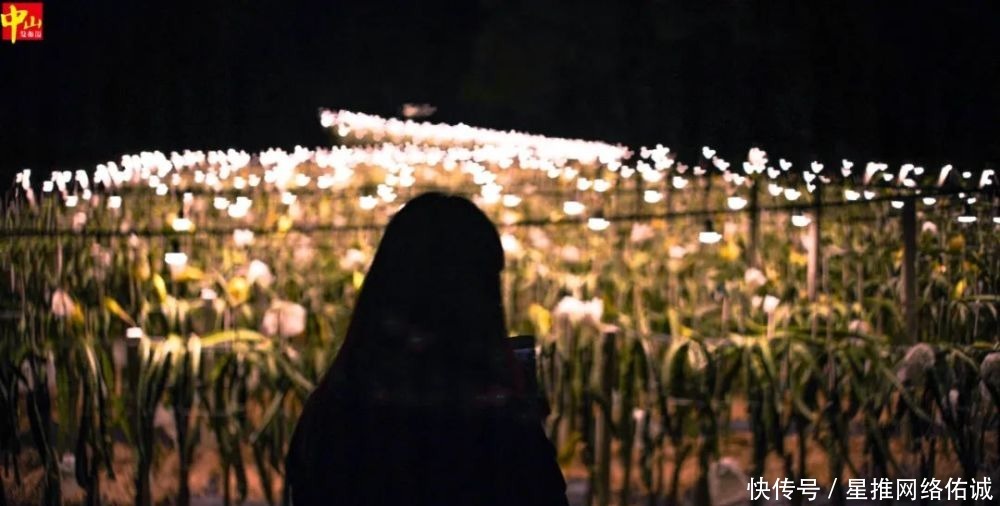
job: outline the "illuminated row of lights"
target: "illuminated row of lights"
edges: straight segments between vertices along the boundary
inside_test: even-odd
[[[180,173],[189,168],[195,183],[219,189],[222,181],[230,180],[233,188],[255,187],[263,182],[284,190],[280,199],[286,205],[292,205],[297,197],[287,188],[308,186],[314,182],[320,188],[349,184],[355,166],[368,164],[385,168],[385,183],[379,184],[375,194],[362,196],[358,205],[364,210],[374,209],[380,201],[390,203],[396,199],[395,186],[411,186],[416,180],[413,163],[439,164],[445,171],[456,170],[469,174],[481,190],[480,202],[515,207],[520,203],[521,197],[505,191],[497,176],[516,158],[523,167],[525,162],[518,150],[525,146],[536,148],[545,145],[574,146],[581,149],[597,146],[620,148],[600,143],[551,138],[468,127],[405,122],[356,113],[326,111],[322,117],[326,125],[349,128],[354,122],[368,131],[402,129],[395,133],[424,135],[431,130],[442,139],[456,139],[482,145],[443,149],[433,146],[405,146],[383,145],[372,148],[341,148],[311,150],[298,146],[290,153],[272,148],[256,155],[264,174],[239,174],[254,158],[241,150],[173,153],[168,157],[158,151],[123,156],[120,169],[113,163],[99,165],[93,177],[94,184],[117,185],[144,182],[159,195],[169,194],[169,185],[177,186],[184,181]],[[665,178],[665,171],[673,167],[676,173],[669,181],[677,189],[688,188],[687,165],[675,163],[669,148],[658,144],[654,149],[642,148],[635,169],[622,165],[619,158],[604,160],[608,169],[623,178],[639,173],[645,182],[657,183]],[[85,170],[56,172],[43,185],[43,191],[50,192],[57,188],[63,195],[66,207],[76,207],[80,199],[91,200],[90,177]],[[535,160],[526,168],[543,169],[550,178],[574,182],[578,191],[606,192],[613,184],[605,178],[590,179],[579,175],[579,169],[565,165],[565,160]],[[776,168],[768,166],[767,152],[755,147],[749,151],[742,168],[747,175],[766,173],[771,179],[791,169],[792,163],[780,158]],[[885,181],[898,180],[905,186],[916,186],[911,176],[921,176],[924,168],[905,163],[896,175],[888,173],[886,163],[868,162],[863,177],[866,183],[881,173]],[[716,155],[716,151],[705,145],[701,155],[732,184],[743,185],[747,178],[728,170],[731,164]],[[253,202],[248,197],[240,196],[233,202],[217,196],[212,204],[234,218],[246,218]],[[815,190],[814,180],[829,182],[822,174],[825,165],[814,160],[802,174],[808,192]],[[771,182],[766,189],[770,195],[794,201],[801,197],[801,191]],[[875,191],[846,189],[844,195],[847,201],[872,200],[876,195]],[[740,196],[729,196],[726,202],[728,209],[736,211],[746,208],[747,200]],[[662,201],[664,193],[654,190],[644,190],[643,200],[651,205]],[[334,170],[330,173],[311,175],[296,171],[305,164]],[[582,203],[571,201],[563,205],[566,215],[579,215],[585,211]],[[980,188],[993,183],[993,169],[982,171],[979,180]],[[30,169],[18,174],[18,182],[30,193]],[[173,221],[176,231],[190,231],[194,225],[182,218]],[[108,208],[119,209],[122,204],[121,196],[113,195],[106,200]],[[75,179],[82,189],[81,195],[67,194],[67,185]],[[942,185],[954,168],[947,164],[940,172],[937,184]],[[849,177],[854,164],[846,159],[841,161],[841,174]],[[963,223],[975,222],[975,217],[967,212],[958,218]],[[490,171],[482,162],[498,163],[500,172]],[[690,169],[696,177],[706,172],[699,165]],[[933,205],[935,198],[923,198],[924,205]],[[961,178],[971,179],[971,171],[962,171]],[[184,193],[185,204],[189,203],[192,194]],[[206,171],[201,168],[206,163],[215,167]],[[893,200],[892,206],[898,209],[901,203]]]
[[[231,218],[242,218],[246,217],[252,204],[252,199],[240,195],[232,203],[226,197],[216,196],[213,203],[216,209],[226,211]],[[493,183],[482,186],[483,203],[493,204],[499,201],[506,207],[517,207],[523,199],[515,194],[502,194],[503,186]],[[364,195],[359,198],[359,207],[363,210],[372,210],[377,206],[380,200],[387,203],[394,202],[397,196],[392,187],[382,183],[378,188],[375,195]],[[963,194],[958,195],[966,201],[966,211],[957,217],[957,221],[964,224],[977,222],[977,217],[971,213],[970,206],[977,201],[976,197],[968,197]],[[577,200],[564,201],[562,208],[564,213],[569,216],[578,216],[586,211],[585,205]],[[189,218],[177,217],[172,222],[173,229],[178,232],[189,232],[195,227]],[[744,209],[749,202],[741,196],[731,196],[726,199],[729,210],[738,211]],[[862,198],[871,200],[875,193],[866,191],[861,193],[850,190],[845,190],[846,201],[856,201]],[[663,193],[653,190],[645,190],[643,198],[646,203],[655,204],[662,200]],[[603,230],[607,228],[607,220],[600,218],[591,218],[587,225],[593,230]],[[784,188],[779,194],[791,201],[797,200],[802,193],[790,188]],[[119,209],[123,199],[117,195],[110,195],[107,200],[107,206],[112,209]],[[291,206],[298,199],[292,192],[282,192],[281,203]],[[809,219],[802,215],[793,215],[792,220],[793,225],[802,227],[808,225]],[[78,204],[79,196],[69,194],[65,199],[65,206],[72,208]],[[937,199],[933,197],[924,197],[920,200],[924,205],[931,206],[936,204]],[[902,209],[904,203],[900,200],[891,200],[890,204],[893,209]],[[189,191],[182,196],[185,203],[190,203],[193,197]],[[999,222],[998,218],[994,218],[993,222]]]
[[[382,145],[375,148],[340,148],[311,150],[297,146],[291,154],[278,149],[270,149],[257,155],[259,163],[265,170],[264,175],[233,175],[250,164],[252,156],[244,152],[226,151],[173,153],[168,157],[159,152],[144,152],[139,155],[127,155],[122,158],[121,169],[114,162],[98,165],[92,181],[107,186],[118,186],[143,180],[160,195],[168,194],[170,185],[176,186],[182,182],[181,170],[192,169],[194,182],[218,189],[222,182],[231,178],[234,189],[258,186],[262,180],[283,189],[289,185],[305,187],[315,179],[317,187],[325,188],[348,183],[353,172],[350,167],[360,165],[377,165],[387,169],[386,185],[411,186],[414,182],[412,164],[442,165],[446,171],[452,166],[471,164],[480,166],[483,161],[503,165],[513,161],[509,153],[497,157],[498,149],[492,146],[443,150],[435,147]],[[644,158],[653,159],[654,167],[639,159],[634,170],[623,165],[616,159],[606,164],[608,168],[625,179],[638,171],[646,182],[655,183],[664,178],[664,171],[674,164],[667,147],[659,146],[653,150],[641,149]],[[69,183],[74,181],[88,194],[91,178],[86,171],[56,171],[43,185],[43,191],[50,192],[56,189],[65,194]],[[526,160],[517,155],[522,168],[546,170],[551,178],[574,179],[578,172],[575,168],[565,166],[565,160]],[[916,187],[911,175],[923,175],[923,167],[904,164],[896,176],[885,171],[883,178],[888,181],[899,180],[903,186]],[[706,146],[702,156],[711,157],[711,164],[723,172],[727,182],[742,185],[747,179],[728,171],[729,163],[715,156],[715,152]],[[765,172],[766,153],[753,147],[743,168],[749,174]],[[822,178],[823,163],[811,162],[809,170],[802,173],[808,191],[814,191],[816,178]],[[576,182],[578,189],[592,189],[597,192],[606,191],[612,185],[609,181],[599,178],[592,181],[581,177]],[[314,178],[295,170],[305,164],[334,169],[333,173],[320,174]],[[688,167],[678,163],[671,184],[678,189],[684,189],[689,183],[683,176]],[[866,184],[880,172],[888,169],[887,164],[868,162],[864,179]],[[782,158],[776,168],[766,167],[767,176],[775,178],[793,165]],[[993,184],[994,170],[987,169],[981,172],[978,183],[979,189]],[[30,189],[30,170],[26,170],[16,176],[24,189]],[[847,190],[847,199],[872,198],[873,193]],[[941,170],[937,183],[942,186],[954,168],[946,164]],[[842,173],[849,175],[853,162],[842,160]],[[775,196],[785,190],[772,182],[768,191]],[[206,162],[216,168],[207,172],[198,167]],[[705,173],[700,166],[695,166],[692,172],[697,176]],[[972,171],[962,171],[961,178],[972,178]],[[480,170],[476,177],[489,175]]]
[[[503,131],[473,127],[462,124],[455,125],[386,118],[359,112],[322,110],[320,114],[320,122],[323,127],[332,129],[340,137],[371,138],[376,142],[410,143],[435,145],[508,146],[528,148],[545,158],[575,160],[585,163],[596,163],[606,164],[628,158],[630,154],[627,148],[601,142],[549,137],[510,131]]]
[[[265,182],[276,183],[290,179],[300,186],[307,186],[313,178],[305,174],[294,174],[294,167],[283,165],[282,176],[278,176],[278,170],[267,169],[263,178]],[[384,186],[409,186],[415,182],[412,166],[391,165]],[[484,190],[495,184],[496,175],[475,162],[465,162],[462,169],[471,174],[475,183],[483,185]],[[577,189],[582,191],[591,190],[600,193],[610,188],[612,183],[602,178],[592,180],[580,176],[576,181]],[[330,188],[335,180],[344,184],[353,171],[347,169],[340,171],[340,176],[322,174],[317,177],[317,186]],[[769,183],[768,193],[776,197],[781,195],[794,202],[802,193],[793,188],[785,188],[775,183]],[[57,181],[62,188],[73,177],[69,170],[53,174],[53,180],[43,183],[43,191],[52,191]],[[260,182],[261,176],[252,174],[247,178],[238,175],[233,178],[233,184],[238,190],[248,184],[254,186]],[[155,188],[157,195],[166,195],[169,189],[159,176],[150,174],[147,181],[150,187]],[[215,186],[221,181],[218,175],[196,170],[194,180]],[[861,192],[847,188],[845,198],[850,201],[862,199],[871,200],[877,193],[867,190]],[[575,178],[578,171],[570,167],[549,169],[549,177]],[[639,170],[648,181],[655,181],[663,174],[639,163]],[[313,155],[311,151],[298,148],[291,157],[296,164]],[[645,190],[644,197],[645,202],[656,203],[662,199],[662,194],[654,190]],[[682,189],[688,186],[688,180],[681,176],[673,176],[671,182],[675,188]],[[992,184],[992,170],[985,170],[981,178],[981,185]],[[18,175],[23,186],[30,188],[30,170]],[[78,198],[74,195],[66,195],[67,207],[74,207]],[[737,209],[744,200],[734,198],[730,200],[730,209]],[[84,187],[88,179],[85,172],[78,171],[77,178]],[[90,198],[90,191],[86,187],[81,195],[85,200]],[[630,177],[623,166],[621,173],[622,177]],[[261,157],[271,163],[274,156],[265,157],[263,153]],[[174,173],[170,179],[176,184],[178,174]],[[807,181],[807,188],[811,191],[816,187]],[[916,171],[919,167],[907,170],[904,165],[903,172]],[[791,166],[783,162],[782,167]],[[945,172],[950,169],[946,165]]]

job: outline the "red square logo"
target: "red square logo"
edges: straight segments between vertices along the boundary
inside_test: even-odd
[[[21,41],[43,41],[43,4],[39,2],[4,2],[0,11],[0,21],[2,25],[2,40],[14,43]]]

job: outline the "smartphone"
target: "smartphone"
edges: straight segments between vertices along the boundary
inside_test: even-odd
[[[525,389],[530,410],[541,419],[548,415],[548,407],[545,398],[540,389],[538,379],[536,352],[536,338],[532,335],[520,335],[512,337],[508,340],[513,352],[515,359],[525,383]]]

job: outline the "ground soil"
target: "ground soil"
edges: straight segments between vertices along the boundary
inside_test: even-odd
[[[190,489],[196,503],[219,504],[218,500],[223,494],[222,472],[216,444],[209,434],[203,434],[203,439],[197,448],[190,476]],[[22,452],[19,459],[21,478],[19,483],[10,469],[2,474],[9,505],[40,504],[43,474],[37,452],[30,449]],[[114,480],[106,472],[101,479],[102,503],[108,505],[129,505],[134,503],[134,451],[123,443],[116,443],[114,449]],[[177,453],[167,448],[161,448],[153,468],[152,494],[155,504],[171,505],[178,489]],[[720,454],[735,459],[749,475],[752,452],[750,433],[744,430],[734,430],[723,442]],[[816,442],[809,440],[807,446],[807,464],[809,477],[818,479],[821,484],[829,484],[831,480],[826,454]],[[254,504],[266,504],[260,476],[252,464],[252,455],[246,447],[245,460],[248,464],[248,499]],[[935,477],[959,477],[963,473],[953,453],[945,449],[939,453]],[[71,471],[63,474],[62,491],[65,505],[84,504],[84,490],[78,486]],[[567,480],[577,488],[587,478],[587,470],[578,458],[563,470]],[[697,481],[699,471],[694,459],[689,457],[680,473],[681,490],[687,490]],[[772,454],[766,461],[765,475],[771,482],[786,475],[783,458]],[[907,473],[915,472],[915,461],[898,441],[892,441],[893,455],[899,458]],[[864,436],[856,435],[850,439],[851,461],[860,464],[865,460]],[[633,495],[639,499],[648,493],[639,482],[639,468],[637,463],[633,468]],[[612,468],[613,489],[621,488],[623,472],[621,465]],[[668,448],[663,480],[666,487],[672,475],[672,456]],[[994,450],[986,456],[995,463],[1000,457],[995,454],[996,434],[991,434],[987,446]],[[733,420],[746,420],[745,409],[738,405],[734,407]],[[786,438],[786,446],[794,456],[797,446],[796,435]],[[280,497],[281,483],[278,477],[270,484],[276,497]],[[841,481],[853,476],[848,468]],[[235,484],[232,479],[230,484],[235,498]],[[994,483],[1000,482],[1000,476],[994,476]]]

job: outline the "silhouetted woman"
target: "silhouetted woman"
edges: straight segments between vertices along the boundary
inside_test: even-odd
[[[554,449],[527,405],[522,379],[507,346],[500,282],[504,259],[498,233],[487,217],[468,199],[430,192],[412,200],[390,220],[357,299],[345,341],[335,361],[307,401],[292,440],[285,468],[293,506],[334,505],[423,505],[446,506],[507,505],[566,505],[565,482],[556,462]]]

